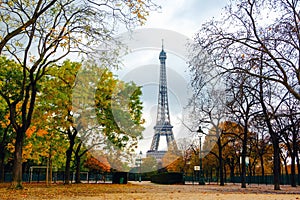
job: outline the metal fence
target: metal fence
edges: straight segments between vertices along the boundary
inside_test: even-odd
[[[80,174],[80,178],[81,182],[94,183],[107,183],[112,182],[112,174],[110,173],[99,173],[85,172],[81,172]],[[22,181],[25,182],[37,182],[37,183],[46,181],[46,172],[42,171],[36,171],[31,174],[29,173],[23,173],[23,176]],[[56,172],[52,172],[52,181],[53,183],[60,182],[64,182],[65,180],[65,175],[64,171],[60,171]],[[4,174],[4,182],[11,182],[12,180],[12,174],[11,172],[7,172],[5,173]],[[75,182],[75,172],[71,172],[71,182]]]
[[[274,184],[274,176],[271,174],[267,174],[269,175],[261,176],[246,176],[246,183],[249,184],[264,184],[268,185],[270,184]],[[195,174],[185,174],[184,179],[186,183],[195,183],[199,182],[199,174],[197,173],[193,173]],[[241,176],[237,175],[236,175],[232,177],[227,177],[223,180],[225,180],[225,183],[241,183]],[[280,175],[280,184],[283,185],[290,185],[291,183],[291,175]],[[219,183],[219,178],[215,176],[211,176],[209,177],[205,177],[205,181],[207,184],[214,183]],[[300,185],[300,177],[296,173],[295,180],[297,185]]]
[[[80,178],[81,182],[90,183],[108,183],[112,182],[113,177],[113,173],[102,173],[84,172],[80,172]],[[263,176],[246,176],[246,184],[264,184],[268,185],[274,183],[274,176],[271,174]],[[46,172],[42,170],[36,171],[32,174],[28,173],[23,173],[23,182],[46,182]],[[192,173],[190,174],[184,174],[184,179],[185,183],[190,184],[197,184],[199,181],[199,173]],[[61,182],[65,182],[65,175],[64,171],[56,171],[58,172],[53,172],[52,177],[52,183]],[[291,175],[280,175],[280,185],[291,185]],[[225,183],[241,183],[241,177],[238,175],[231,177],[225,177]],[[204,176],[206,184],[215,183],[219,183],[219,178],[216,176],[209,176],[205,178]],[[4,182],[12,182],[12,173],[7,171],[4,175]],[[137,181],[139,174],[129,174],[129,180]],[[295,177],[296,181],[296,185],[300,185],[300,179],[297,173]],[[75,172],[71,172],[72,176],[71,177],[71,182],[75,182]],[[142,174],[142,181],[150,179],[143,174]]]

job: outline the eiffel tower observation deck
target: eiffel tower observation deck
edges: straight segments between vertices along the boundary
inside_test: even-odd
[[[161,160],[167,151],[159,151],[158,149],[161,136],[165,136],[166,138],[168,151],[173,151],[171,152],[178,153],[178,149],[175,141],[172,129],[173,127],[171,124],[170,119],[168,99],[167,77],[166,74],[166,60],[167,58],[165,50],[162,42],[162,49],[159,55],[160,65],[160,76],[159,83],[158,104],[156,124],[154,127],[154,135],[152,141],[151,146],[149,151],[147,151],[147,157],[150,156],[154,157],[158,162],[161,162]]]

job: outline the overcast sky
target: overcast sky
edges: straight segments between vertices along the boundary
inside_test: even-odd
[[[150,28],[163,28],[172,30],[180,32],[188,37],[192,38],[195,33],[200,29],[202,24],[213,17],[216,18],[220,17],[221,12],[223,7],[227,4],[227,0],[160,0],[159,3],[162,7],[161,13],[156,12],[152,12],[148,18],[145,27]]]
[[[120,79],[127,81],[133,81],[142,86],[143,86],[143,95],[142,99],[144,108],[143,112],[143,116],[146,120],[145,126],[146,130],[143,133],[144,139],[139,142],[139,146],[137,152],[141,151],[145,155],[150,148],[151,143],[154,132],[153,128],[156,121],[156,117],[158,97],[159,65],[159,61],[158,57],[161,49],[161,39],[165,40],[164,48],[167,54],[166,67],[167,65],[167,71],[169,103],[171,119],[171,123],[174,127],[173,132],[176,140],[186,137],[192,137],[190,132],[182,125],[181,120],[184,120],[184,108],[192,91],[189,87],[190,77],[185,58],[176,55],[176,50],[169,47],[181,41],[170,40],[167,34],[163,34],[163,39],[150,34],[146,36],[145,40],[156,39],[153,43],[157,43],[153,48],[147,49],[140,49],[129,54],[123,58],[124,66],[117,73]],[[166,0],[162,1],[158,1],[162,7],[161,12],[151,12],[145,25],[139,28],[146,29],[144,28],[165,29],[170,30],[183,35],[191,40],[196,33],[200,30],[202,24],[213,17],[218,19],[221,15],[222,9],[226,4],[227,0]],[[162,150],[166,148],[166,138],[161,136],[159,149]]]

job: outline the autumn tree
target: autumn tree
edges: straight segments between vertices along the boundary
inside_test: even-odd
[[[141,172],[144,173],[157,171],[158,167],[157,169],[158,165],[157,160],[153,157],[151,156],[149,156],[145,158],[142,158]]]
[[[205,138],[203,151],[208,152],[208,158],[211,162],[212,158],[211,159],[210,154],[214,156],[217,160],[217,165],[219,173],[220,181],[224,180],[224,175],[226,175],[226,165],[227,163],[230,169],[230,174],[233,178],[234,171],[237,163],[239,163],[239,158],[242,152],[241,151],[242,144],[243,128],[235,122],[225,121],[221,121],[218,128],[220,132],[220,135],[217,135],[216,129],[211,128]]]
[[[3,106],[8,110],[9,114],[7,119],[2,121],[4,126],[8,128],[10,124],[13,128],[12,113],[16,116],[22,111],[18,102],[19,97],[19,93],[21,90],[20,86],[22,83],[22,69],[21,65],[12,60],[10,60],[2,56],[0,57],[1,65],[1,75],[0,79],[1,85],[1,90],[0,94],[4,104]],[[3,132],[2,139],[3,144],[0,146],[5,149],[7,144],[6,138],[9,130]],[[18,149],[16,145],[12,152],[16,152],[20,151],[18,155],[22,157],[22,149]],[[14,161],[14,165],[20,164],[20,168],[22,163],[22,158],[17,164],[15,159]],[[15,123],[19,123],[21,121],[20,118],[15,118]],[[18,142],[17,137],[14,141],[14,145]],[[18,136],[17,133],[14,137]],[[5,153],[4,149],[2,152]],[[28,108],[23,108],[26,109]],[[12,145],[12,141],[11,142]]]
[[[52,181],[53,173],[53,169],[63,169],[65,162],[65,154],[67,147],[68,142],[66,136],[57,131],[55,125],[56,123],[51,120],[55,114],[58,109],[50,106],[46,104],[47,100],[49,104],[53,103],[54,98],[49,99],[44,95],[39,95],[37,100],[36,109],[33,115],[32,126],[28,130],[26,136],[26,142],[32,144],[32,151],[30,155],[29,160],[33,163],[37,165],[42,165],[48,167],[48,180],[50,184]],[[48,82],[43,82],[43,86],[41,88],[41,92],[44,86],[49,87],[55,86]]]
[[[117,80],[109,70],[98,66],[92,62],[86,62],[82,64],[76,62],[66,61],[60,66],[53,66],[47,73],[45,77],[45,83],[40,97],[43,101],[37,103],[40,106],[39,113],[46,116],[47,127],[54,132],[63,134],[68,142],[68,147],[66,151],[65,177],[65,182],[69,184],[70,178],[70,168],[73,154],[75,156],[76,182],[80,183],[80,170],[82,161],[81,158],[92,148],[110,150],[105,153],[115,152],[113,150],[131,151],[135,147],[143,129],[141,125],[143,121],[141,117],[142,102],[140,100],[141,90],[133,83],[127,83]],[[92,98],[93,105],[89,104],[91,102],[80,101],[80,106],[76,102],[80,99],[87,99]],[[80,78],[77,76],[80,68],[82,68]],[[120,167],[120,165],[114,166],[111,160],[110,167]],[[74,88],[79,86],[80,90]],[[89,93],[94,90],[94,94]],[[95,112],[91,112],[93,108]],[[90,77],[96,77],[95,79]]]
[[[251,128],[251,130],[256,133],[257,133],[256,136],[254,144],[255,145],[254,152],[257,156],[259,156],[260,161],[258,165],[258,167],[259,165],[261,170],[260,173],[261,175],[264,179],[266,172],[266,158],[272,151],[271,145],[270,136],[268,132],[268,128],[265,125],[264,118],[262,114],[258,114],[254,116],[250,122]]]
[[[223,151],[223,157],[225,164],[229,165],[230,173],[230,177],[232,178],[237,165],[240,165],[240,158],[243,159],[244,155],[246,158],[245,152],[250,151],[248,147],[250,138],[250,133],[248,130],[246,133],[247,136],[245,136],[245,131],[243,126],[242,126],[238,123],[234,121],[225,121],[220,124],[221,129],[223,130],[222,133],[223,133],[221,137],[222,137]],[[243,175],[246,175],[246,171],[247,170],[243,171],[243,160],[241,164],[242,164],[240,172],[241,178],[243,184]],[[244,144],[246,140],[246,147],[244,147]],[[246,168],[246,162],[244,167]],[[226,170],[226,167],[224,167],[224,170]],[[226,171],[225,174],[226,176]]]
[[[177,140],[177,144],[179,151],[183,152],[182,153],[181,159],[182,164],[181,169],[182,172],[187,173],[189,170],[190,172],[190,167],[192,159],[192,155],[196,153],[196,149],[197,149],[195,145],[193,140],[190,138],[180,138]],[[193,164],[196,165],[196,163]]]
[[[183,172],[184,168],[184,161],[182,156],[177,156],[179,155],[175,154],[171,151],[167,151],[163,158],[162,159],[162,167],[164,167],[167,171],[172,172]]]
[[[280,138],[281,156],[284,152],[287,156],[283,160],[285,164],[286,170],[286,174],[288,174],[287,171],[287,158],[291,159],[291,186],[296,188],[296,157],[298,156],[298,152],[299,146],[298,148],[299,136],[299,126],[296,124],[299,123],[298,101],[294,99],[294,98],[290,96],[286,96],[285,98],[280,98],[282,100],[279,105],[274,104],[279,108],[274,110],[276,111],[273,116],[273,122],[272,124],[275,130],[279,134]]]
[[[52,132],[57,135],[63,135],[60,139],[68,141],[68,146],[66,149],[66,162],[65,166],[66,174],[66,180],[69,181],[70,168],[71,160],[76,139],[77,133],[78,131],[72,125],[72,102],[71,98],[73,86],[75,83],[76,74],[82,64],[69,61],[65,61],[61,66],[53,65],[46,73],[46,74],[41,81],[43,84],[41,88],[40,101],[37,101],[37,107],[36,114],[45,116],[45,119],[38,125],[48,127],[47,131]]]
[[[286,106],[286,110],[282,112],[283,116],[282,118],[281,124],[290,124],[292,125],[287,125],[283,127],[282,131],[284,134],[283,138],[285,139],[284,142],[288,148],[289,152],[290,152],[291,162],[291,185],[296,188],[296,163],[298,163],[298,184],[300,179],[299,172],[299,154],[296,152],[299,152],[299,137],[300,131],[299,111],[298,113],[299,108],[299,104],[293,99],[291,99],[287,98],[285,108]]]
[[[84,166],[87,168],[91,171],[103,173],[108,172],[110,172],[111,167],[108,162],[106,158],[103,156],[99,156],[95,157],[91,156],[85,161]]]
[[[214,141],[215,141],[219,148],[217,149],[219,150],[217,154],[219,159],[219,165],[220,185],[223,186],[225,182],[224,183],[223,170],[223,164],[222,153],[223,147],[220,136],[222,135],[222,130],[220,127],[221,123],[226,119],[226,98],[225,91],[220,81],[219,83],[213,82],[207,82],[207,84],[202,87],[200,86],[201,89],[197,90],[194,95],[190,103],[191,112],[194,120],[194,124],[200,125],[206,130],[213,130]],[[195,79],[193,83],[196,87],[198,81],[205,79],[210,79],[209,74],[205,74],[203,73],[200,79]],[[210,134],[206,132],[205,134]]]
[[[120,22],[129,27],[139,22],[143,24],[150,9],[157,7],[150,1],[106,1],[102,2],[91,0],[82,1],[66,0],[59,0],[45,1],[41,0],[31,1],[16,1],[8,0],[0,3],[1,27],[3,27],[0,31],[0,54],[14,59],[22,69],[22,75],[20,78],[20,84],[13,90],[18,91],[17,98],[12,99],[2,93],[1,95],[5,100],[9,108],[11,124],[16,133],[15,151],[12,187],[18,188],[22,188],[22,151],[26,130],[30,127],[40,80],[44,75],[49,65],[62,59],[71,53],[78,52],[86,53],[97,52],[97,44],[109,43],[116,25]],[[21,103],[21,113],[16,112],[16,104]]]
[[[270,139],[272,143],[273,147],[273,163],[274,185],[274,189],[276,190],[280,189],[280,167],[281,163],[280,154],[281,151],[280,147],[281,135],[281,130],[278,126],[278,122],[276,119],[282,108],[283,103],[285,100],[285,96],[289,93],[284,91],[280,85],[271,85],[269,81],[265,81],[260,77],[259,84],[259,94],[260,103],[262,108],[263,118],[266,126],[270,135]],[[262,71],[262,68],[259,70]]]
[[[251,138],[248,139],[249,131],[251,129],[250,122],[255,116],[261,112],[259,101],[256,96],[259,96],[258,91],[254,88],[257,88],[257,81],[253,80],[253,78],[243,74],[228,74],[227,78],[226,85],[227,96],[229,96],[228,101],[226,105],[228,111],[228,115],[231,120],[236,122],[240,127],[241,125],[244,134],[240,138],[242,142],[242,160],[241,186],[242,188],[246,188],[246,161],[245,163],[246,156],[250,154],[250,152],[247,152],[247,146],[250,142]]]
[[[138,141],[142,136],[141,134],[144,129],[142,126],[144,119],[142,119],[142,104],[140,97],[142,93],[141,88],[132,82],[126,82],[119,80],[107,69],[94,69],[98,66],[85,66],[85,68],[76,80],[77,87],[73,93],[73,106],[74,116],[77,115],[74,119],[75,124],[81,128],[79,133],[81,141],[83,141],[87,149],[92,148],[96,145],[100,147],[106,155],[114,154],[118,155],[116,159],[115,156],[110,156],[110,158],[115,158],[110,160],[111,167],[115,169],[122,170],[121,166],[128,168],[128,166],[118,163],[119,160],[129,160],[135,149]],[[86,76],[88,73],[90,76]]]

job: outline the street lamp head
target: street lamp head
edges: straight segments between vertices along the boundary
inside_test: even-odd
[[[202,129],[200,125],[197,131],[199,133],[204,134],[203,130]]]

